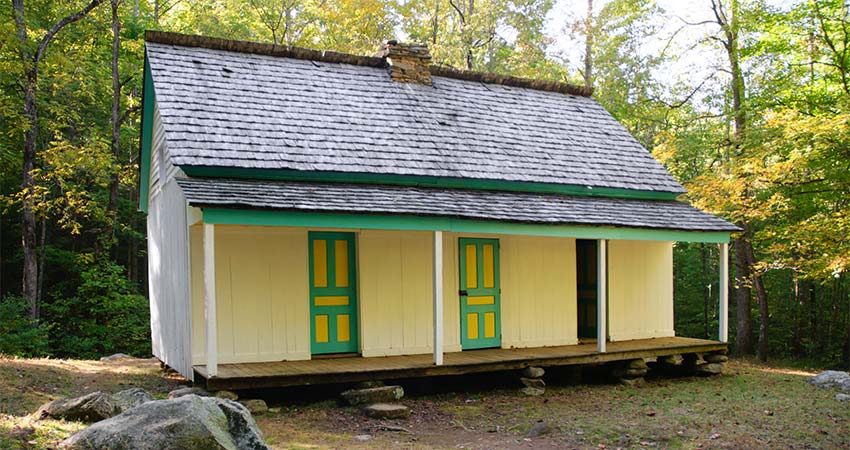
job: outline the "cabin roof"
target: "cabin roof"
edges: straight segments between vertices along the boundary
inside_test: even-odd
[[[359,184],[217,179],[177,178],[178,182],[190,205],[204,207],[268,209],[307,212],[324,212],[407,215],[442,217],[553,225],[560,224],[626,227],[689,231],[713,231],[732,232],[740,230],[734,225],[680,201],[627,200],[610,198],[513,192]]]
[[[613,188],[676,194],[685,190],[617,120],[583,91],[558,84],[466,73],[432,67],[432,85],[394,82],[381,58],[348,56],[324,57],[325,53],[291,48],[161,33],[147,37],[147,58],[169,153],[175,166],[232,169],[261,169],[403,176],[437,177],[569,185],[597,188]]]

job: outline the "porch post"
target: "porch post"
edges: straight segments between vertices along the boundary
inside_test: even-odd
[[[206,334],[206,361],[207,373],[209,378],[217,376],[217,338],[216,315],[215,274],[214,233],[214,225],[206,223],[204,225],[203,247],[204,263],[203,267],[204,281],[204,298]]]
[[[443,261],[442,231],[434,231],[433,268],[433,316],[434,324],[433,328],[434,334],[433,350],[434,364],[438,366],[443,364]]]
[[[722,342],[728,342],[728,253],[729,243],[720,243],[719,247],[719,308],[718,312],[719,318],[719,335],[718,339]]]
[[[600,354],[606,352],[607,326],[607,240],[601,239],[598,240],[597,261],[597,350]]]

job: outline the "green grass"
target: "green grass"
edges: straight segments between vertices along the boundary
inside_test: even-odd
[[[276,411],[256,418],[270,445],[276,449],[359,448],[643,448],[850,448],[850,405],[836,402],[834,391],[817,389],[804,381],[813,373],[791,368],[761,365],[750,361],[731,360],[723,375],[714,377],[666,378],[650,379],[644,387],[597,384],[566,385],[548,374],[545,396],[531,398],[520,395],[518,388],[497,383],[494,389],[413,395],[402,400],[414,411],[411,420],[387,422],[364,418],[355,408],[339,406],[336,400],[325,398],[314,402],[274,396],[266,399]],[[0,359],[0,448],[19,449],[51,448],[86,425],[60,421],[36,421],[28,415],[42,403],[58,396],[77,395],[97,389],[114,392],[136,384],[162,396],[180,381],[161,372],[154,361],[144,360],[110,363],[40,359]],[[524,435],[541,420],[550,423],[552,432],[531,440]],[[478,378],[469,376],[468,386],[476,386]],[[357,435],[369,435],[368,440],[357,440]]]

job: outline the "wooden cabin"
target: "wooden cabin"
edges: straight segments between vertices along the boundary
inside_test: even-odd
[[[726,349],[727,243],[736,226],[676,199],[686,190],[582,87],[432,66],[426,47],[389,42],[373,57],[159,32],[147,33],[141,154],[140,208],[147,213],[151,324],[153,355],[189,379],[206,383],[211,389],[257,387],[466,373],[525,367],[579,364]],[[720,329],[717,341],[676,337],[674,331],[673,246],[680,241],[717,243],[721,250]]]

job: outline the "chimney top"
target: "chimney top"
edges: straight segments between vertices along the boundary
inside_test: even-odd
[[[381,48],[376,56],[384,59],[387,63],[390,69],[390,74],[393,81],[411,83],[416,83],[428,85],[432,85],[430,69],[429,69],[431,58],[427,45],[403,43],[400,43],[396,40],[388,40]]]

